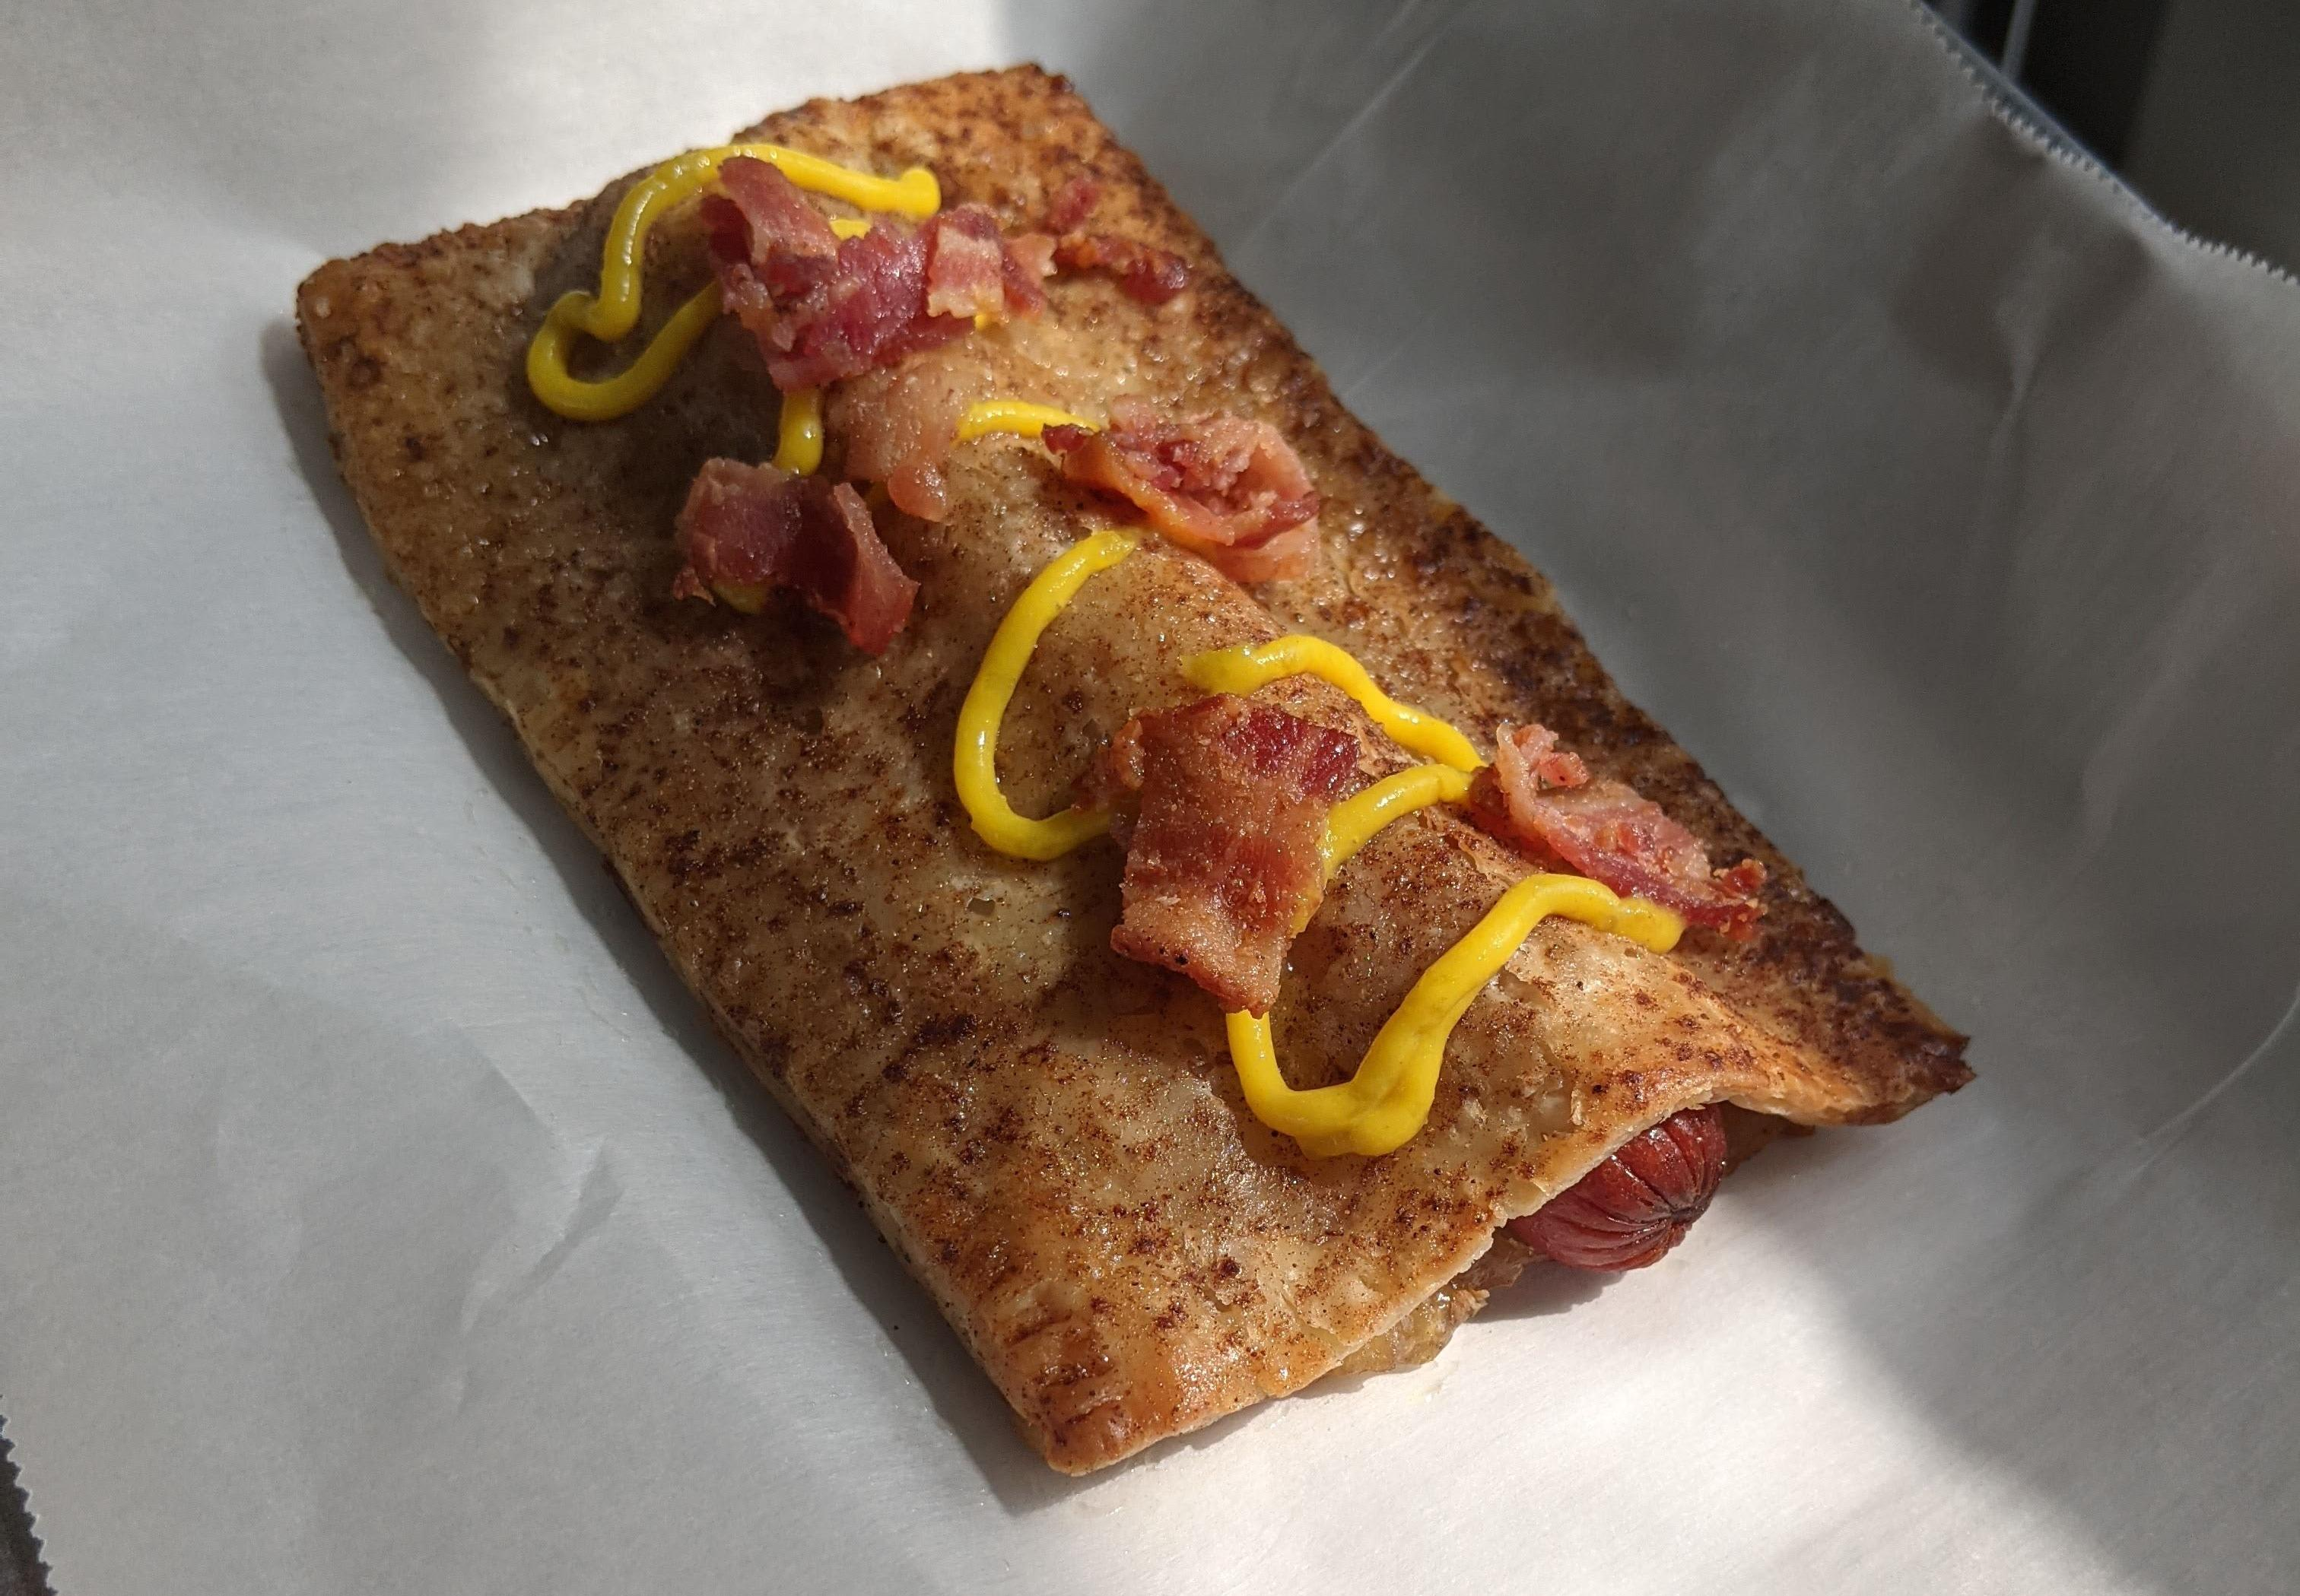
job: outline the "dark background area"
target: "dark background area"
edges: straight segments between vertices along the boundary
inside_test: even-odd
[[[2069,138],[2119,173],[2148,202],[2180,228],[2263,257],[2288,270],[2300,263],[2300,110],[2292,95],[2300,79],[2300,0],[1931,0],[1933,7]],[[0,1433],[0,1596],[39,1596],[47,1591],[4,1433]]]
[[[29,1526],[12,1453],[4,1432],[0,1432],[0,1596],[40,1596],[48,1590]]]
[[[2300,79],[2300,6],[2292,0],[1931,0],[1935,9],[2076,142],[2121,175],[2168,219],[2185,229],[2262,256],[2288,271],[2300,266],[2300,113],[2292,88]]]

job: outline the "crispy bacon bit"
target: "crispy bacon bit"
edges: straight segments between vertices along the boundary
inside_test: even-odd
[[[823,215],[794,184],[769,163],[751,157],[736,157],[721,164],[721,192],[706,195],[699,205],[713,264],[721,283],[723,304],[762,340],[771,333],[774,317],[773,295],[800,295],[836,268],[838,241]]]
[[[929,229],[926,282],[928,312],[933,315],[970,317],[1003,312],[1004,307],[1004,253],[995,224],[984,212],[976,218],[988,224],[987,229],[955,223],[955,219],[943,218],[945,224]]]
[[[1653,1264],[1672,1249],[1709,1205],[1725,1170],[1728,1150],[1721,1113],[1712,1105],[1680,1112],[1635,1136],[1568,1190],[1533,1214],[1509,1222],[1509,1233],[1534,1251],[1572,1268],[1622,1271]]]
[[[1763,908],[1754,898],[1766,881],[1762,863],[1752,858],[1713,875],[1704,847],[1691,833],[1625,784],[1612,780],[1591,781],[1579,757],[1557,749],[1555,735],[1538,724],[1499,727],[1495,766],[1480,775],[1471,794],[1471,812],[1485,829],[1540,858],[1599,881],[1621,894],[1639,896],[1670,908],[1694,924],[1712,927],[1738,939],[1748,939]]]
[[[722,196],[706,198],[704,216],[724,301],[758,340],[774,384],[785,393],[852,376],[962,337],[972,324],[964,317],[932,314],[927,303],[927,241],[919,231],[884,219],[861,237],[834,242],[830,258],[793,249],[780,223],[794,204],[822,220],[796,186],[764,162],[739,156],[721,163]]]
[[[970,203],[942,212],[928,221],[927,309],[930,314],[968,317],[1038,314],[1046,307],[1039,276],[1011,254],[989,210]]]
[[[1057,235],[1071,233],[1081,227],[1099,202],[1101,187],[1095,179],[1080,174],[1067,179],[1049,199],[1042,222],[1048,232]]]
[[[1320,544],[1315,520],[1321,501],[1296,453],[1270,424],[1230,415],[1205,415],[1170,423],[1141,402],[1122,400],[1112,404],[1109,428],[1098,434],[1078,427],[1047,427],[1045,445],[1062,459],[1066,478],[1130,500],[1163,536],[1202,555],[1234,579],[1246,582],[1300,578],[1313,570]]]
[[[882,653],[908,619],[918,586],[902,572],[879,537],[867,509],[851,486],[724,458],[707,461],[696,476],[677,522],[676,543],[686,561],[673,585],[674,596],[721,600],[746,613],[757,613],[775,587],[792,587],[812,607],[838,622],[852,642],[871,653]]]
[[[1498,737],[1494,767],[1504,792],[1577,788],[1587,785],[1590,778],[1586,766],[1577,754],[1558,748],[1556,734],[1538,723],[1507,729]]]
[[[786,393],[854,376],[962,337],[978,314],[1031,316],[1045,307],[1036,276],[1010,254],[988,211],[979,205],[961,205],[939,213],[918,229],[890,217],[876,217],[868,234],[840,241],[797,187],[767,162],[734,156],[719,169],[722,193],[706,198],[703,214],[725,303],[759,340],[772,381]]]
[[[1054,237],[1046,234],[1035,232],[1019,235],[1006,240],[1009,259],[1014,268],[1029,274],[1035,287],[1038,280],[1053,276],[1055,270],[1054,256],[1056,245]],[[1043,299],[1043,288],[1038,290]]]
[[[854,480],[884,482],[893,503],[905,512],[930,521],[941,521],[948,512],[944,467],[971,387],[965,387],[946,361],[930,356],[854,379],[834,393],[830,420],[845,445],[843,474]]]
[[[1070,232],[1062,237],[1054,247],[1054,262],[1067,271],[1102,271],[1115,278],[1122,292],[1143,303],[1160,304],[1172,299],[1188,286],[1190,274],[1187,261],[1173,252],[1137,240],[1110,234]]]
[[[771,379],[783,391],[816,387],[896,362],[912,353],[954,340],[971,328],[969,319],[931,314],[926,302],[926,241],[920,233],[891,221],[841,244],[838,274],[779,310],[776,323],[762,345]]]
[[[1174,252],[1121,235],[1082,230],[1102,196],[1100,184],[1081,174],[1067,179],[1050,197],[1041,224],[1052,235],[1050,264],[1067,271],[1100,271],[1115,278],[1122,292],[1140,302],[1155,305],[1171,300],[1188,286],[1190,274],[1187,262]]]
[[[1132,799],[1142,791],[1146,780],[1142,717],[1127,721],[1089,762],[1074,783],[1073,802],[1078,807],[1112,810],[1111,834],[1122,849],[1130,849],[1136,816]]]
[[[1180,971],[1212,994],[1224,1010],[1265,1014],[1276,997],[1288,946],[1322,897],[1321,845],[1328,810],[1354,780],[1358,748],[1348,735],[1237,696],[1218,695],[1179,709],[1139,716],[1121,731],[1088,789],[1139,791],[1141,805],[1129,838],[1122,887],[1123,914],[1111,943],[1122,955]]]

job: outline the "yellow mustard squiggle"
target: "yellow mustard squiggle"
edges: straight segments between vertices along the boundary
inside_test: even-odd
[[[624,372],[596,383],[574,378],[566,362],[572,339],[579,334],[610,343],[626,337],[639,320],[646,237],[656,220],[712,182],[724,160],[741,154],[766,161],[803,188],[851,203],[862,209],[924,219],[940,209],[940,189],[931,171],[915,167],[891,179],[855,171],[829,161],[772,144],[746,144],[694,151],[666,162],[633,186],[619,204],[606,235],[598,294],[572,290],[557,300],[529,348],[526,365],[529,387],[544,405],[573,420],[606,420],[626,414],[654,395],[718,313],[721,297],[715,282],[688,299]],[[832,229],[845,237],[867,229],[868,223],[839,218]]]
[[[1315,676],[1346,693],[1396,741],[1409,750],[1462,771],[1476,771],[1485,764],[1468,738],[1451,724],[1418,709],[1395,702],[1374,683],[1362,663],[1346,651],[1321,639],[1293,634],[1265,643],[1210,651],[1193,657],[1182,668],[1189,681],[1210,691],[1246,694],[1272,681],[1303,673]]]
[[[997,431],[1034,438],[1039,436],[1046,426],[1063,425],[1096,429],[1093,422],[1053,406],[1015,399],[994,399],[973,403],[964,411],[956,428],[956,440],[964,443]]]
[[[1542,919],[1557,914],[1628,937],[1657,952],[1667,952],[1682,935],[1683,924],[1673,913],[1639,899],[1621,899],[1601,884],[1581,877],[1536,873],[1510,888],[1474,928],[1430,965],[1383,1027],[1350,1080],[1332,1085],[1302,1091],[1288,1086],[1277,1063],[1270,1020],[1242,1010],[1225,1016],[1229,1043],[1247,1106],[1263,1124],[1295,1139],[1312,1156],[1379,1155],[1394,1151],[1419,1133],[1429,1117],[1450,1034],[1490,979],[1497,974]]]
[[[1263,1125],[1294,1138],[1311,1156],[1381,1155],[1402,1146],[1426,1125],[1452,1030],[1544,917],[1571,918],[1665,953],[1683,935],[1683,921],[1669,910],[1577,876],[1536,874],[1512,885],[1469,933],[1430,965],[1384,1026],[1350,1081],[1307,1091],[1290,1088],[1279,1068],[1271,1021],[1242,1010],[1226,1015],[1228,1040],[1248,1108]],[[1095,573],[1123,560],[1135,545],[1133,535],[1106,531],[1077,544],[1035,576],[1000,625],[962,709],[954,766],[960,794],[979,835],[996,851],[1037,860],[1058,857],[1108,829],[1107,811],[1073,808],[1042,821],[1016,815],[997,787],[996,740],[1005,708],[1044,629]],[[1393,773],[1332,809],[1321,844],[1321,869],[1328,880],[1387,825],[1429,804],[1464,800],[1481,762],[1456,727],[1388,699],[1347,652],[1313,638],[1288,638],[1275,644],[1201,653],[1184,668],[1195,684],[1212,691],[1247,692],[1287,675],[1313,673],[1351,694],[1390,734],[1417,751],[1454,757]]]
[[[1471,774],[1435,764],[1408,768],[1380,780],[1336,806],[1329,813],[1321,848],[1323,874],[1329,878],[1388,823],[1438,802],[1460,802],[1467,797],[1471,783]]]
[[[1600,884],[1579,877],[1542,874],[1520,881],[1474,927],[1427,969],[1379,1033],[1350,1081],[1304,1092],[1290,1088],[1278,1068],[1271,1021],[1241,1010],[1225,1016],[1230,1050],[1249,1108],[1262,1123],[1294,1138],[1312,1156],[1387,1153],[1413,1137],[1427,1121],[1450,1034],[1479,994],[1543,917],[1560,914],[1625,935],[1657,952],[1668,952],[1682,935],[1683,923],[1673,912],[1638,899],[1621,899]],[[1443,761],[1396,772],[1331,810],[1321,853],[1328,879],[1387,824],[1434,802],[1462,801],[1483,762],[1465,736],[1449,723],[1388,698],[1353,654],[1322,640],[1297,635],[1264,644],[1207,652],[1185,663],[1185,673],[1201,687],[1244,694],[1292,674],[1312,674],[1346,692],[1402,746]]]
[[[1039,571],[1022,591],[994,635],[960,712],[953,769],[959,796],[982,841],[1000,852],[1037,861],[1058,858],[1109,829],[1108,810],[1072,807],[1042,820],[1020,816],[1004,799],[996,774],[997,743],[1004,714],[1044,630],[1092,576],[1124,560],[1138,544],[1134,534],[1106,529],[1079,542]]]
[[[546,407],[568,419],[586,422],[614,420],[638,408],[662,387],[685,354],[716,319],[721,311],[721,291],[715,281],[683,303],[630,365],[612,378],[591,382],[574,378],[568,369],[568,351],[572,340],[585,330],[579,323],[579,307],[569,312],[571,303],[591,296],[573,290],[556,303],[531,341],[527,353],[526,371],[530,389]]]
[[[794,391],[782,396],[779,421],[779,445],[771,463],[780,470],[809,476],[819,467],[823,452],[822,399],[819,387]]]

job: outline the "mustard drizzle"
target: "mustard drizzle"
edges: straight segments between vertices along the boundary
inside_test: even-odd
[[[1438,802],[1461,802],[1467,797],[1471,783],[1471,774],[1433,763],[1407,769],[1387,777],[1336,806],[1329,813],[1321,852],[1323,872],[1328,879],[1388,824]]]
[[[915,167],[891,179],[855,171],[824,159],[773,144],[744,144],[694,151],[666,162],[632,186],[618,204],[606,234],[598,292],[571,290],[557,300],[528,349],[526,369],[530,388],[545,406],[573,420],[607,420],[627,414],[656,394],[721,308],[715,281],[687,300],[626,370],[597,382],[578,379],[569,370],[568,354],[578,335],[611,344],[630,334],[640,315],[646,239],[655,221],[713,181],[723,161],[742,154],[768,162],[800,187],[871,210],[921,220],[940,209],[940,188],[930,170]],[[843,217],[831,221],[834,233],[848,237],[868,229],[868,221]]]
[[[996,851],[1039,862],[1061,857],[1108,830],[1111,817],[1106,809],[1071,807],[1041,820],[1017,814],[1004,796],[996,774],[997,744],[1004,714],[1044,630],[1092,576],[1124,560],[1138,544],[1134,534],[1106,529],[1079,541],[1041,569],[1024,588],[996,630],[961,709],[953,764],[957,791],[979,836]]]
[[[1375,684],[1360,661],[1346,651],[1321,639],[1296,634],[1264,643],[1210,651],[1193,657],[1183,665],[1184,675],[1194,684],[1210,691],[1246,695],[1275,680],[1303,674],[1316,676],[1350,695],[1398,744],[1461,771],[1474,772],[1485,764],[1468,738],[1451,724],[1427,712],[1394,701]]]
[[[627,415],[657,394],[722,309],[721,291],[715,281],[689,296],[625,370],[596,381],[573,377],[568,359],[579,336],[612,343],[626,337],[638,323],[643,299],[646,241],[655,221],[715,180],[723,161],[741,154],[766,161],[802,188],[846,201],[862,209],[923,219],[940,210],[941,192],[931,170],[915,167],[891,179],[856,171],[820,157],[772,144],[746,144],[694,151],[664,163],[630,187],[616,208],[604,240],[598,292],[569,291],[555,303],[528,346],[525,366],[530,389],[547,408],[572,420],[604,421]],[[782,395],[775,466],[802,475],[818,470],[824,452],[821,389],[804,389]],[[957,427],[958,442],[1000,431],[1036,438],[1047,425],[1094,425],[1057,407],[1014,399],[994,399],[969,406]],[[833,217],[829,228],[842,240],[871,230],[865,218]]]
[[[1227,1038],[1248,1109],[1266,1126],[1295,1139],[1311,1156],[1379,1155],[1399,1148],[1427,1123],[1450,1035],[1475,1000],[1544,918],[1571,918],[1664,953],[1676,945],[1685,925],[1673,912],[1582,877],[1541,873],[1514,884],[1472,928],[1425,970],[1383,1027],[1349,1081],[1304,1091],[1289,1087],[1278,1066],[1271,1023],[1244,1010],[1226,1014]],[[1442,761],[1396,772],[1333,807],[1321,844],[1321,869],[1328,880],[1388,824],[1436,802],[1462,801],[1483,762],[1457,727],[1384,694],[1353,655],[1322,640],[1296,636],[1195,655],[1183,669],[1194,686],[1243,694],[1289,675],[1315,674],[1348,694],[1400,744]],[[961,711],[954,763],[960,794],[979,835],[995,850],[1037,860],[1059,857],[1108,829],[1107,811],[1073,807],[1043,821],[1017,816],[997,788],[996,750],[1005,708],[1044,629],[1094,574],[1124,559],[1136,544],[1130,534],[1103,532],[1072,545],[1028,584],[996,634]]]
[[[1277,1064],[1271,1021],[1240,1010],[1225,1016],[1231,1053],[1248,1106],[1265,1125],[1295,1139],[1312,1156],[1382,1155],[1404,1144],[1427,1123],[1449,1035],[1471,1004],[1542,919],[1554,914],[1623,935],[1659,953],[1671,949],[1683,931],[1675,914],[1638,899],[1624,899],[1588,877],[1543,873],[1527,877],[1511,887],[1477,925],[1427,968],[1381,1029],[1349,1081],[1303,1091],[1288,1086]]]
[[[1036,438],[1050,425],[1067,425],[1096,429],[1092,422],[1054,406],[1012,399],[995,399],[973,403],[963,413],[956,428],[956,441],[967,443],[994,431]]]
[[[780,470],[808,476],[818,469],[823,453],[822,400],[819,387],[794,391],[781,396],[778,447],[771,463]]]

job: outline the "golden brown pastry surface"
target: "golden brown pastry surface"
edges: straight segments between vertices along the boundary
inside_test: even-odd
[[[1293,440],[1326,500],[1324,572],[1250,592],[1154,544],[1096,580],[1049,632],[1009,716],[1002,769],[1025,813],[1056,808],[1100,740],[1133,713],[1195,697],[1174,667],[1189,650],[1308,628],[1343,641],[1393,689],[1488,737],[1498,719],[1546,721],[1603,773],[1634,782],[1728,860],[1754,851],[1773,872],[1762,936],[1746,948],[1697,930],[1669,958],[1569,923],[1543,926],[1462,1024],[1427,1132],[1388,1159],[1308,1160],[1242,1108],[1213,1003],[1188,982],[1112,954],[1120,856],[1105,843],[1044,866],[993,855],[970,832],[949,776],[956,711],[991,630],[1031,572],[1110,511],[1066,486],[1037,445],[1004,437],[959,446],[943,524],[880,513],[890,551],[922,587],[912,621],[881,660],[856,653],[827,621],[785,604],[755,617],[671,597],[672,516],[704,458],[771,454],[776,404],[746,335],[722,322],[655,401],[620,422],[574,424],[540,408],[521,375],[525,344],[557,293],[594,281],[604,214],[617,195],[326,264],[302,286],[298,311],[345,474],[396,578],[519,735],[738,1050],[856,1188],[1056,1467],[1080,1472],[1323,1375],[1400,1323],[1485,1252],[1501,1219],[1538,1208],[1633,1133],[1679,1109],[1721,1099],[1806,1123],[1886,1120],[1966,1078],[1960,1042],[1862,956],[1847,927],[1662,732],[1618,695],[1538,575],[1353,420],[1309,361],[1062,80],[1023,68],[806,105],[748,132],[880,171],[930,164],[950,201],[983,200],[1019,229],[1067,177],[1091,173],[1107,195],[1095,226],[1176,249],[1193,264],[1193,287],[1154,309],[1093,275],[1055,279],[1046,320],[972,336],[909,370],[842,384],[829,403],[834,469],[843,410],[903,379],[1101,411],[1121,395],[1264,417]],[[1295,950],[1275,1022],[1296,1084],[1343,1076],[1412,979],[1525,866],[1453,815],[1429,810],[1391,828],[1346,867]],[[1359,737],[1369,773],[1403,761],[1336,693],[1296,682],[1272,697]],[[690,230],[655,240],[646,332],[700,276]]]

